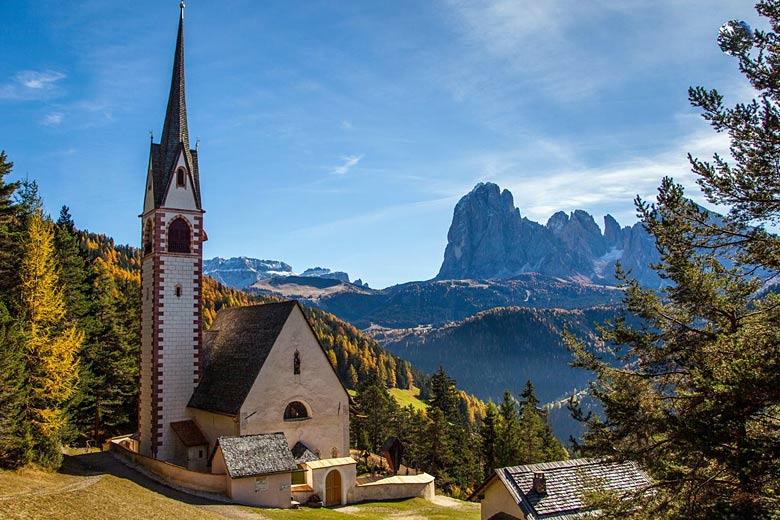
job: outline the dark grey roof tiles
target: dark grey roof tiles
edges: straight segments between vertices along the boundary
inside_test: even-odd
[[[219,437],[217,443],[222,452],[228,472],[231,478],[238,478],[287,472],[296,471],[298,466],[294,459],[283,432],[263,434]]]
[[[649,485],[651,481],[647,474],[634,462],[610,462],[597,459],[573,459],[573,460],[500,468],[496,470],[496,474],[513,496],[524,512],[533,514],[537,518],[579,518],[585,513],[587,506],[583,500],[584,492],[597,490],[622,492],[633,491]],[[546,494],[539,495],[533,489],[534,473],[544,473],[546,482]]]
[[[205,357],[202,378],[187,406],[213,412],[234,415],[238,414],[240,409],[291,312],[297,304],[294,300],[284,302],[222,309],[218,314],[210,330],[204,334],[203,346]]]
[[[302,464],[308,462],[319,460],[319,458],[316,453],[309,449],[306,445],[299,441],[295,445],[292,449],[292,453],[295,460],[298,464]]]

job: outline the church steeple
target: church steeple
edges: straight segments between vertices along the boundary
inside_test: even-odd
[[[188,181],[186,186],[191,186],[191,194],[196,209],[201,210],[201,199],[197,150],[191,149],[189,140],[185,88],[184,51],[184,2],[180,3],[180,13],[168,101],[160,143],[151,145],[149,168],[149,179],[147,183],[150,193],[145,204],[145,209],[167,207],[172,202],[166,199],[172,184],[180,174],[185,176]]]
[[[190,419],[187,403],[200,378],[202,349],[202,247],[206,237],[203,227],[204,212],[201,204],[197,150],[190,149],[185,98],[184,55],[184,5],[182,1],[167,110],[160,143],[151,143],[143,211],[141,215],[143,252],[141,275],[142,297],[141,328],[141,361],[139,375],[139,436],[141,453],[168,461],[174,460],[181,451],[172,424]]]
[[[179,149],[179,145],[183,144],[184,150],[189,152],[189,141],[187,121],[185,90],[184,55],[184,1],[180,5],[180,15],[170,90],[165,119],[160,143],[165,159],[165,167],[166,171],[171,169]]]

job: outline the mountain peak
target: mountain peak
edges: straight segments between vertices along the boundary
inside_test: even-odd
[[[618,259],[633,266],[637,274],[647,282],[657,286],[656,277],[647,266],[657,252],[644,246],[649,242],[639,235],[647,232],[639,225],[622,229],[612,216],[605,216],[604,234],[591,214],[583,210],[575,210],[569,214],[559,211],[552,215],[545,226],[521,217],[510,192],[491,182],[484,182],[478,184],[457,203],[448,235],[448,243],[437,279],[492,279],[511,278],[520,274],[532,272],[568,279],[588,280],[598,283],[613,283],[614,262]]]

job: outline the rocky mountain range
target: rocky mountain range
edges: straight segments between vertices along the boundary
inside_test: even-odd
[[[661,281],[648,265],[659,258],[652,239],[639,223],[622,228],[611,215],[605,216],[603,233],[590,214],[579,209],[569,214],[560,211],[551,216],[545,225],[529,220],[515,207],[512,194],[493,183],[480,183],[459,201],[455,208],[442,265],[436,279],[509,279],[523,273],[532,272],[567,279],[607,285],[615,283],[614,268],[617,261],[645,286],[658,287]]]
[[[292,277],[305,279],[312,278],[334,280],[359,286],[368,286],[359,279],[351,282],[348,273],[340,271],[333,271],[327,268],[319,267],[310,268],[297,275],[289,264],[276,260],[264,260],[245,257],[236,257],[225,259],[217,257],[203,261],[203,273],[209,276],[226,286],[238,289],[247,289],[264,280],[276,278],[285,278]]]

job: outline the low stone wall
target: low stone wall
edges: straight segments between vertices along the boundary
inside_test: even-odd
[[[158,476],[173,485],[192,490],[227,495],[227,475],[218,475],[190,470],[173,464],[148,457],[132,451],[117,442],[110,442],[109,448],[130,462],[135,464]]]
[[[409,476],[395,476],[373,481],[359,479],[356,486],[349,493],[348,503],[356,503],[366,501],[380,501],[419,497],[432,501],[435,495],[434,477],[424,473],[419,475]]]

